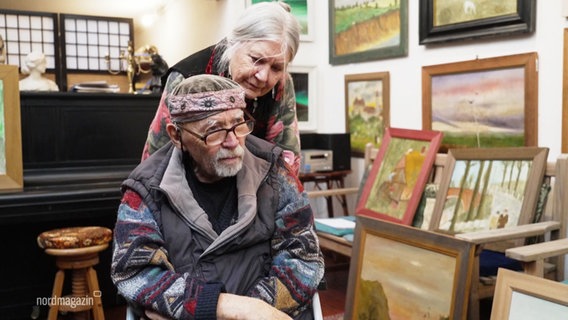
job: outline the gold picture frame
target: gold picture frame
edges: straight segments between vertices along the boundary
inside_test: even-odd
[[[19,74],[17,66],[9,65],[0,65],[0,192],[9,191],[17,191],[23,189],[22,141],[21,134],[20,105],[19,84]]]

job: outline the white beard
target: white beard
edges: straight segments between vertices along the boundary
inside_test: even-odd
[[[227,149],[221,148],[212,161],[212,166],[216,174],[221,177],[230,177],[234,176],[241,170],[242,166],[242,158],[244,154],[244,149],[240,145],[232,151]],[[233,157],[236,156],[240,157],[240,161],[233,165],[227,165],[221,164],[217,161],[221,158]]]

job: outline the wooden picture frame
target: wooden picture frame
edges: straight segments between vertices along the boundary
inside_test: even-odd
[[[296,99],[296,112],[298,120],[298,125],[300,132],[313,132],[317,131],[317,114],[316,91],[316,68],[312,66],[295,66],[291,65],[287,68],[293,80]]]
[[[315,17],[313,0],[280,0],[286,3],[290,6],[292,15],[297,19],[299,23],[301,28],[300,35],[300,41],[306,42],[310,42],[314,40]],[[276,0],[246,0],[247,7],[256,3],[263,2],[270,2]]]
[[[568,285],[548,279],[500,268],[498,271],[491,313],[491,320],[513,319],[518,320],[546,319],[549,320],[561,320],[568,319]]]
[[[345,102],[346,124],[346,132],[350,134],[351,153],[353,157],[364,157],[365,148],[368,142],[373,143],[374,147],[379,148],[384,136],[385,129],[390,126],[390,74],[387,72],[374,72],[370,73],[345,75]]]
[[[565,28],[563,42],[564,40],[563,55],[563,85],[562,83],[563,91],[562,114],[562,130],[561,149],[562,153],[568,153],[568,28]]]
[[[329,3],[329,58],[330,64],[335,65],[376,60],[402,56],[406,56],[408,52],[408,0],[401,0],[390,2],[378,2],[370,4],[363,4],[359,1],[351,0],[344,1],[332,0]]]
[[[378,319],[420,319],[427,313],[431,319],[466,319],[473,267],[475,246],[468,242],[452,237],[394,223],[357,216],[349,273],[347,295],[352,298],[346,300],[345,319],[372,319],[368,316],[371,312]]]
[[[483,5],[477,6],[476,1],[420,0],[419,5],[419,44],[442,43],[452,41],[501,36],[534,32],[536,17],[536,0],[514,0],[484,1]]]
[[[442,153],[451,148],[474,147],[505,147],[538,146],[538,89],[537,52],[528,53],[429,66],[422,67],[423,107],[423,129],[443,131]]]
[[[446,164],[440,184],[429,229],[452,234],[488,230],[531,223],[535,211],[547,163],[548,148],[532,147],[520,147],[518,148],[479,148],[450,149],[447,155]]]
[[[411,225],[423,191],[431,170],[442,139],[442,132],[393,128],[387,128],[384,141],[379,150],[362,190],[361,196],[356,208],[356,214],[407,225]]]
[[[23,189],[22,141],[21,132],[20,107],[19,82],[19,74],[18,67],[13,65],[4,65],[0,64],[0,192],[9,191],[18,191]]]

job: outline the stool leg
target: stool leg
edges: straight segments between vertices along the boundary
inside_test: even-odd
[[[48,320],[57,320],[58,312],[59,307],[57,303],[57,297],[61,297],[64,279],[65,278],[65,274],[63,270],[58,270],[55,277],[53,289],[52,294],[52,299],[55,304],[52,304],[50,307],[48,316]]]
[[[102,304],[101,293],[99,287],[97,275],[95,270],[93,267],[89,267],[87,271],[87,281],[89,289],[90,294],[94,300],[94,304],[93,309],[94,320],[104,320],[104,313]]]

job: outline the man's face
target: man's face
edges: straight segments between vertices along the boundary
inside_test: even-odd
[[[213,182],[225,177],[234,176],[242,168],[242,164],[244,153],[244,147],[246,136],[238,138],[233,132],[228,132],[225,138],[221,144],[212,146],[207,144],[196,136],[180,129],[181,139],[184,149],[188,151],[195,162],[195,173],[199,180],[203,182]],[[188,123],[180,124],[182,127],[200,135],[205,136],[214,131],[220,129],[228,129],[239,123],[245,121],[244,114],[241,109],[232,109],[214,115],[199,121]]]
[[[229,68],[232,79],[238,83],[244,88],[246,97],[252,99],[262,96],[269,92],[283,76],[287,67],[288,59],[286,53],[282,51],[282,44],[272,41],[256,41],[244,44],[236,50],[230,63]]]

